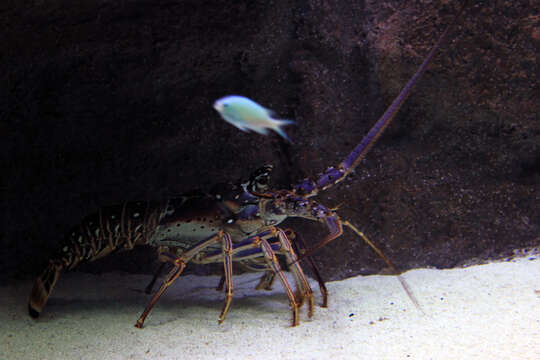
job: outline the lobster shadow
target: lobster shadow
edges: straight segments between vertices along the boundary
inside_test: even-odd
[[[144,287],[152,278],[147,275],[108,274],[98,275],[75,273],[68,275],[53,293],[40,319],[44,322],[73,319],[105,318],[113,314],[133,323],[149,303],[154,294],[145,294]],[[183,319],[217,322],[225,300],[224,291],[215,291],[219,280],[219,276],[202,276],[188,275],[176,282],[163,294],[151,312],[145,327],[172,322]],[[282,287],[278,283],[272,291],[254,290],[260,274],[237,276],[234,285],[234,293],[231,307],[227,316],[227,321],[237,318],[242,318],[243,314],[267,314],[274,313],[285,318],[290,310],[288,299]]]

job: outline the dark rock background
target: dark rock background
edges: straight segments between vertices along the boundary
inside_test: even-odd
[[[267,162],[275,164],[274,186],[280,188],[339,163],[365,134],[416,69],[460,5],[458,1],[324,1],[310,0],[268,1],[168,0],[80,1],[53,0],[47,1],[4,1],[0,4],[1,44],[0,130],[2,138],[2,221],[0,245],[1,274],[5,278],[36,276],[67,229],[98,207],[133,199],[165,199],[181,192],[247,176],[254,169]],[[445,267],[506,256],[515,250],[540,245],[540,109],[537,60],[540,42],[540,13],[532,1],[472,1],[431,66],[395,120],[352,177],[317,197],[328,208],[342,204],[339,213],[365,232],[401,270],[417,267]],[[277,137],[242,133],[220,119],[210,105],[216,98],[232,93],[247,95],[300,125],[286,130],[295,143],[287,145]],[[385,267],[378,257],[348,229],[342,237],[318,252],[316,258],[327,280],[376,272]],[[108,258],[84,268],[90,271],[120,270],[149,272],[157,265],[151,248]],[[326,234],[324,225],[293,219],[283,225],[298,229],[311,244]]]

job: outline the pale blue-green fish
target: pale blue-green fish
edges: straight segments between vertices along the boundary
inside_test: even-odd
[[[290,143],[291,141],[281,127],[290,124],[295,124],[293,120],[274,119],[272,111],[263,107],[255,102],[243,96],[226,96],[215,101],[213,107],[221,116],[224,120],[241,130],[246,132],[250,130],[254,131],[260,134],[267,135],[269,129],[276,132]]]

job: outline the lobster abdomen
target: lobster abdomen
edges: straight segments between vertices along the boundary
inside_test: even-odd
[[[154,232],[162,212],[163,206],[156,202],[137,201],[106,207],[84,218],[81,223],[70,231],[61,243],[59,251],[53,256],[45,270],[37,278],[32,289],[28,305],[29,315],[36,319],[43,309],[62,271],[72,269],[84,262],[90,262],[120,250],[130,250],[136,245],[145,244]]]

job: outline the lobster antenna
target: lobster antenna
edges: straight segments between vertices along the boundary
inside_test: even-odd
[[[367,236],[348,221],[344,220],[346,221],[342,221],[342,224],[348,227],[352,230],[364,240],[385,262],[392,270],[397,277],[401,284],[404,290],[417,309],[423,314],[425,314],[418,301],[409,286],[401,275],[401,274],[394,265],[382,252],[378,247],[367,238]]]
[[[461,15],[468,4],[468,0],[465,0],[454,18],[453,22],[447,26],[431,49],[426,57],[415,73],[403,88],[387,109],[363,139],[339,165],[341,173],[334,182],[327,185],[324,189],[344,179],[355,168],[371,147],[377,140],[393,118],[409,95],[413,87],[426,70],[431,61],[442,43],[445,39],[451,27],[460,19]],[[312,254],[317,250],[336,238],[342,233],[338,233],[324,239],[308,250],[297,259],[297,262]],[[318,190],[311,189],[308,196],[312,196],[316,195]],[[334,174],[328,173],[322,177],[330,179]],[[385,258],[380,251],[375,250],[383,259]],[[333,167],[327,171],[334,172]],[[375,249],[367,239],[367,243]],[[349,222],[349,226],[354,229],[351,224]]]
[[[360,161],[366,154],[372,146],[381,135],[389,124],[410,94],[413,87],[426,70],[440,46],[445,39],[448,32],[459,19],[464,10],[467,6],[469,0],[465,0],[455,17],[453,22],[447,26],[437,41],[433,46],[416,72],[403,88],[384,113],[371,129],[361,142],[351,152],[340,165],[339,167],[344,170],[344,174],[341,179],[354,170]]]

